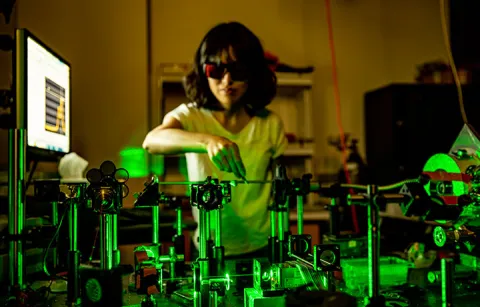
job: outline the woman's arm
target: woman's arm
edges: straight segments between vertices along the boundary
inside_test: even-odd
[[[143,146],[149,153],[154,154],[170,155],[190,152],[203,153],[207,153],[207,147],[208,141],[211,136],[204,134],[185,131],[181,123],[176,118],[166,116],[161,125],[157,127],[148,133],[143,143]]]
[[[176,119],[167,115],[162,124],[147,134],[142,146],[151,154],[171,155],[176,154],[192,152],[199,153],[207,153],[211,161],[215,164],[218,169],[228,172],[233,172],[238,178],[242,178],[246,176],[246,171],[241,158],[238,147],[235,143],[225,138],[208,134],[185,131],[181,123]]]

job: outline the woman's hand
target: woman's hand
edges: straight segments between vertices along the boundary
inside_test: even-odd
[[[222,171],[231,172],[239,178],[244,178],[246,175],[246,170],[241,158],[238,146],[233,142],[228,139],[222,137],[216,136],[211,136],[206,143],[206,148],[209,157],[216,167]]]

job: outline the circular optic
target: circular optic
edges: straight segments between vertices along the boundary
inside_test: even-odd
[[[442,227],[438,226],[434,229],[433,236],[434,242],[438,247],[442,247],[446,244],[447,240],[447,235],[445,231]]]
[[[85,289],[86,295],[89,300],[94,303],[98,303],[101,300],[102,296],[102,289],[101,285],[97,279],[96,279],[90,278],[92,279],[88,279],[85,285]]]
[[[115,164],[111,161],[105,161],[101,164],[100,169],[104,175],[105,176],[113,176],[115,173],[116,169]]]
[[[320,259],[324,261],[329,263],[330,264],[334,264],[336,259],[336,256],[334,252],[330,250],[326,250],[320,253]]]
[[[87,172],[86,177],[89,182],[93,184],[96,184],[101,182],[103,175],[102,177],[102,173],[99,169],[93,168],[95,169],[91,169]]]
[[[202,201],[206,203],[210,202],[211,198],[212,198],[212,194],[211,192],[207,190],[207,191],[204,192],[202,196]]]
[[[120,168],[115,171],[115,179],[120,183],[126,183],[129,179],[129,174],[127,170],[123,168]]]
[[[122,187],[122,198],[123,198],[127,197],[129,193],[129,189],[128,186],[124,185]]]

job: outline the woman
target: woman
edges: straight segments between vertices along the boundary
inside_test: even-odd
[[[204,181],[208,175],[221,180],[245,179],[250,180],[272,180],[270,168],[272,161],[280,157],[286,149],[287,145],[282,121],[277,115],[265,109],[276,95],[276,78],[274,72],[269,69],[260,40],[247,28],[238,22],[221,23],[210,30],[203,39],[195,55],[193,70],[186,76],[185,88],[186,94],[191,103],[181,105],[165,116],[163,123],[148,134],[143,145],[150,153],[166,155],[186,153],[189,181]],[[271,184],[241,184],[232,189],[232,201],[222,209],[222,238],[226,257],[255,257],[266,256],[270,222],[267,208],[270,203]],[[194,208],[193,215],[198,223],[198,211]],[[193,241],[197,246],[198,228]]]

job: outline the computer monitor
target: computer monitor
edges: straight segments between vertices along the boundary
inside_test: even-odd
[[[17,78],[16,86],[21,86],[20,91],[23,96],[25,111],[25,121],[27,132],[27,142],[29,154],[38,155],[62,155],[71,151],[71,67],[69,63],[31,33],[23,28],[17,31],[16,69],[16,73],[23,75],[23,78]]]

